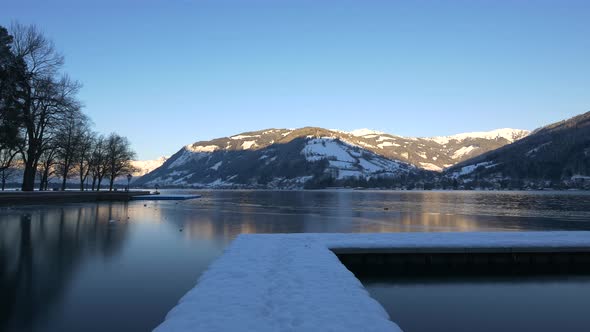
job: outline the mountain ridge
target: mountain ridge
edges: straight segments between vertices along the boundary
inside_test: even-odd
[[[467,182],[476,182],[482,179],[486,182],[485,186],[500,187],[533,187],[537,188],[550,187],[586,187],[590,183],[585,183],[585,178],[590,178],[590,111],[571,118],[553,123],[539,128],[526,137],[513,143],[485,153],[460,163],[447,170],[447,176]]]
[[[270,128],[202,141],[186,145],[171,157],[160,167],[137,180],[136,184],[151,185],[221,187],[251,187],[296,188],[311,183],[337,184],[355,179],[394,179],[401,183],[401,179],[423,176],[432,171],[442,172],[446,168],[469,158],[510,143],[529,134],[527,130],[505,129],[487,132],[465,133],[451,136],[430,138],[404,137],[367,129],[362,129],[349,132],[313,127],[305,127],[293,129]]]
[[[419,168],[440,171],[457,163],[485,152],[515,141],[528,135],[531,131],[520,129],[505,128],[482,132],[469,132],[446,136],[420,137],[406,137],[364,128],[347,132],[342,130],[317,127],[305,127],[296,129],[270,128],[254,131],[243,132],[235,135],[217,138],[207,141],[197,141],[184,147],[193,152],[211,152],[219,150],[227,150],[254,149],[261,148],[273,143],[287,142],[295,137],[306,136],[313,136],[338,137],[350,144],[365,148],[389,158],[410,163]],[[439,144],[433,148],[444,151],[443,157],[447,157],[445,164],[439,160],[440,154],[427,157],[426,144]],[[465,146],[465,140],[474,144]],[[262,142],[257,141],[262,137]],[[497,140],[500,142],[490,143]],[[446,146],[450,144],[455,146]]]

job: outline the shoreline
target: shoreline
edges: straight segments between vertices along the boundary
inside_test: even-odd
[[[0,206],[13,205],[55,204],[68,203],[93,202],[102,201],[129,201],[135,196],[149,195],[150,191],[61,191],[35,191],[31,192],[13,191],[0,192]]]

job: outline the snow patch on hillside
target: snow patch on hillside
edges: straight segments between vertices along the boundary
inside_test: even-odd
[[[185,148],[181,153],[179,157],[170,164],[167,168],[170,169],[178,167],[183,165],[193,160],[197,160],[204,157],[207,153],[199,152],[195,152],[191,151],[188,147],[185,147]]]
[[[219,149],[219,146],[215,145],[208,145],[204,146],[198,145],[189,145],[185,148],[188,150],[192,152],[213,152]]]
[[[431,163],[428,163],[420,162],[420,164],[424,169],[439,172],[441,172],[443,169],[440,167]]]
[[[243,139],[255,137],[259,137],[262,135],[237,135],[235,136],[231,136],[230,139],[234,140],[238,140]]]
[[[517,129],[509,128],[503,128],[494,130],[482,132],[476,132],[462,133],[454,135],[448,136],[443,136],[424,138],[424,139],[433,141],[438,143],[442,145],[447,144],[453,140],[461,141],[466,139],[475,138],[492,139],[503,138],[507,140],[511,143],[530,134],[530,131],[526,130]]]
[[[450,177],[456,178],[460,176],[468,175],[474,171],[479,167],[491,168],[497,165],[490,161],[486,162],[484,162],[466,166],[463,167],[457,171],[452,173]]]
[[[213,170],[218,170],[219,168],[223,163],[223,161],[220,161],[218,162],[212,166],[209,168]]]
[[[364,136],[372,136],[367,138],[375,137],[378,135],[382,134],[386,134],[384,132],[373,130],[366,128],[361,128],[363,129],[358,129],[348,132],[348,134],[359,137]]]
[[[401,145],[391,142],[387,141],[384,142],[377,145],[377,146],[382,149],[385,147],[391,146],[400,147]]]
[[[246,150],[251,148],[255,146],[257,146],[256,141],[244,141],[241,146],[242,148],[242,149]]]
[[[525,155],[528,157],[530,157],[537,153],[538,151],[546,146],[550,145],[553,142],[548,142],[543,144],[542,144],[526,152]]]
[[[376,172],[383,170],[383,166],[379,166],[365,159],[359,159],[359,164],[365,171],[373,173]]]
[[[479,147],[474,146],[470,145],[470,146],[460,148],[453,153],[451,157],[454,159],[456,159],[464,156],[470,153],[474,150],[478,149]]]
[[[397,161],[391,160],[368,151],[360,153],[357,146],[350,145],[347,142],[328,137],[317,138],[309,139],[301,153],[305,156],[308,161],[316,161],[324,159],[328,160],[330,167],[328,171],[333,172],[337,179],[369,177],[377,175],[382,176],[392,176],[399,175],[399,171],[408,171],[412,166]]]
[[[135,170],[132,174],[133,177],[139,177],[144,175],[156,169],[162,165],[169,157],[163,156],[153,160],[137,160],[131,161],[131,164]]]
[[[315,138],[308,141],[302,152],[305,156],[308,161],[317,161],[323,159],[330,159],[332,158],[336,160],[343,161],[354,162],[356,159],[349,154],[347,148],[342,143],[338,143],[332,138]]]

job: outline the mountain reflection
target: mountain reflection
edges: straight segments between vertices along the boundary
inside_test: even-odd
[[[127,206],[122,204],[98,204],[90,205],[35,209],[9,210],[2,211],[3,216],[0,222],[0,295],[0,326],[21,331],[33,329],[29,322],[41,320],[54,303],[59,301],[71,277],[87,255],[100,255],[108,258],[119,251],[126,236]]]
[[[556,223],[554,218],[545,218],[544,215],[571,218],[572,210],[563,209],[576,201],[580,204],[580,197],[573,199],[567,196],[535,195],[520,193],[485,193],[397,192],[382,192],[326,191],[304,192],[241,191],[234,192],[212,191],[202,200],[172,204],[166,203],[152,203],[142,207],[132,209],[133,219],[148,220],[155,222],[165,222],[181,231],[184,238],[213,240],[227,243],[240,234],[253,233],[321,233],[326,232],[359,233],[375,232],[474,231],[565,229],[586,229],[590,226],[584,221],[588,211],[581,211],[584,220],[576,220],[575,216],[567,223]],[[588,196],[582,196],[583,206],[588,206]]]

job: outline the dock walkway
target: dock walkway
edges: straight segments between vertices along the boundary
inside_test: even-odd
[[[401,331],[380,304],[369,296],[361,283],[338,256],[345,256],[354,263],[376,265],[388,264],[387,257],[376,259],[367,255],[382,254],[390,255],[403,254],[435,255],[439,254],[486,255],[486,262],[495,262],[498,253],[502,258],[508,253],[520,253],[521,256],[542,254],[541,263],[552,263],[544,259],[555,253],[560,253],[556,259],[561,260],[565,254],[573,254],[568,259],[570,264],[590,265],[590,232],[584,231],[546,232],[383,233],[377,234],[266,234],[240,235],[200,278],[198,284],[181,299],[178,305],[169,312],[164,322],[156,328],[156,332],[204,331]]]

